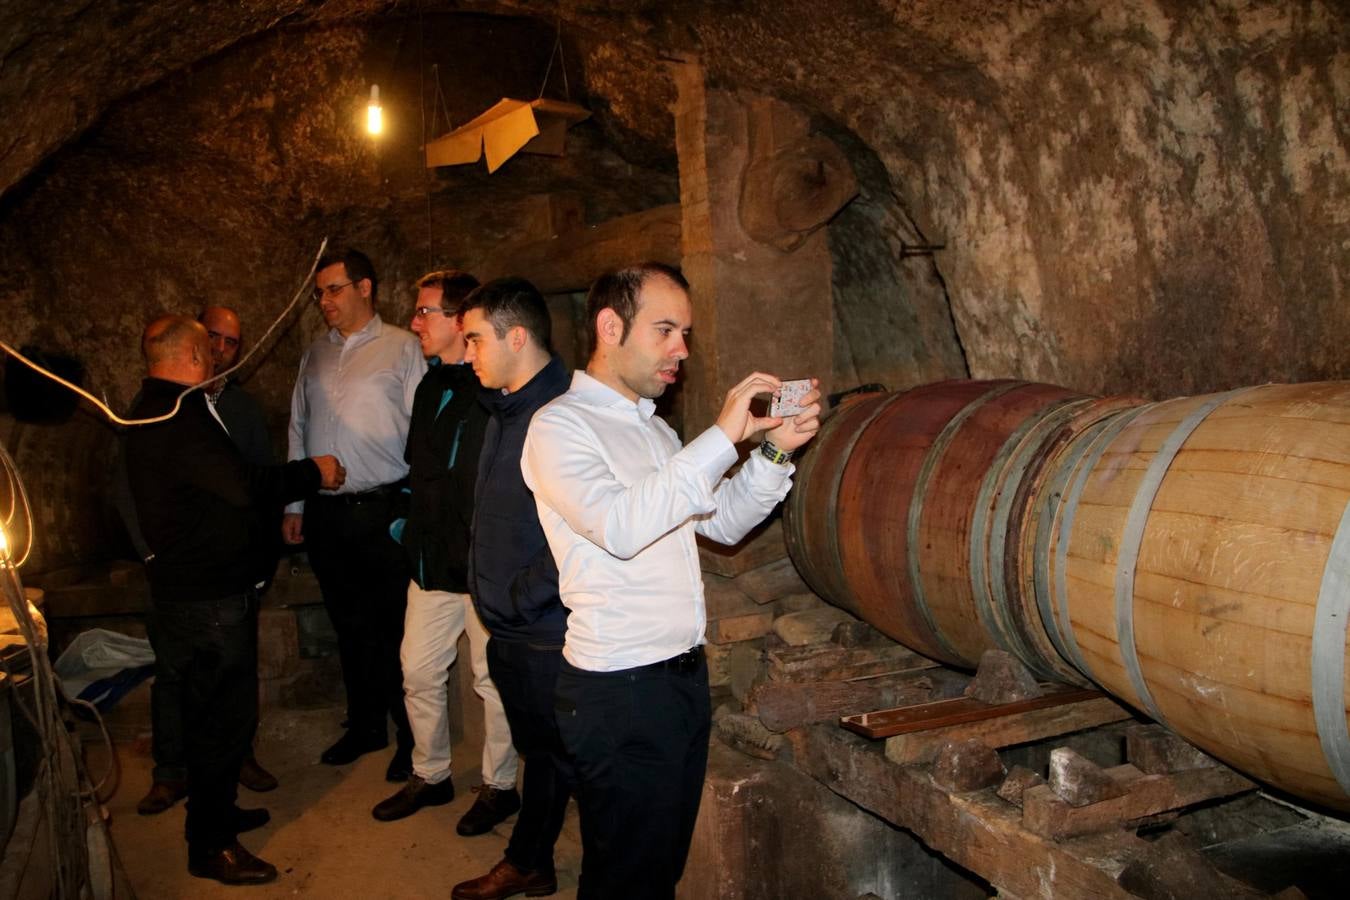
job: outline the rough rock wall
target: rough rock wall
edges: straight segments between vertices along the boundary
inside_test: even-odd
[[[879,155],[907,214],[929,240],[947,245],[937,256],[972,376],[1011,375],[1058,382],[1082,389],[1164,395],[1210,390],[1243,383],[1350,376],[1344,281],[1350,265],[1350,40],[1344,3],[1237,0],[1199,4],[1153,0],[955,4],[935,1],[914,3],[846,2],[831,5],[828,17],[812,4],[789,2],[739,15],[704,14],[695,25],[709,69],[723,78],[790,98],[840,121]]]

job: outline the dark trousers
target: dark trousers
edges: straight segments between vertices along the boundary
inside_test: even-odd
[[[661,664],[607,673],[580,670],[564,661],[558,678],[555,704],[559,729],[575,768],[583,845],[583,861],[578,900],[636,900],[640,898],[673,898],[676,884],[682,875],[698,812],[706,767],[711,723],[707,665],[700,651],[691,665],[681,668]]]
[[[501,697],[513,744],[524,762],[520,810],[504,856],[519,869],[532,872],[554,873],[553,848],[560,833],[573,782],[570,765],[563,749],[554,714],[554,692],[562,659],[561,646],[547,647],[520,641],[503,641],[492,638],[487,647],[488,669]]]
[[[225,846],[235,839],[234,815],[239,767],[248,751],[258,715],[257,686],[256,595],[250,592],[217,600],[155,603],[152,614],[158,670],[169,674],[179,685],[181,733],[187,772],[186,836],[190,847],[210,850]]]
[[[183,720],[183,685],[178,673],[165,664],[167,653],[158,634],[153,614],[147,632],[156,657],[154,677],[151,684],[152,752],[154,763],[152,777],[154,782],[185,782],[187,777],[185,734]]]
[[[347,702],[348,722],[352,729],[387,735],[386,715],[392,717],[400,743],[411,746],[412,738],[404,705],[399,650],[402,639],[409,576],[404,554],[388,533],[391,516],[391,493],[353,504],[342,497],[319,496],[307,500],[303,523],[306,547],[337,637]]]
[[[163,656],[152,615],[148,635],[156,656],[155,674],[151,684],[152,753],[154,763],[152,778],[155,783],[185,782],[187,778],[187,759],[183,712],[183,684],[178,674],[162,663]],[[252,745],[257,729],[258,721],[256,715],[250,732],[248,758],[252,753]]]

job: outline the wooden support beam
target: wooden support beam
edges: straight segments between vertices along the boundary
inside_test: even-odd
[[[1007,713],[976,721],[939,727],[893,736],[887,739],[885,752],[888,759],[902,765],[925,763],[932,760],[941,746],[947,741],[977,738],[993,748],[1012,746],[1128,719],[1132,713],[1109,698],[1099,696],[1089,699],[1017,713]]]
[[[851,681],[831,681],[800,683],[768,681],[756,686],[749,699],[748,710],[759,716],[768,729],[779,732],[813,722],[833,721],[864,710],[901,703],[918,703],[936,698],[959,696],[966,683],[965,675],[941,668],[925,668],[912,673],[881,676]]]
[[[991,704],[967,697],[892,709],[887,709],[849,717],[842,722],[844,727],[868,738],[875,739],[986,720],[1045,708],[1049,708],[1104,697],[1100,692],[1056,685],[1048,687],[1042,696],[1025,700],[1002,704]]]
[[[598,225],[568,230],[549,238],[508,245],[500,249],[478,266],[475,273],[483,281],[512,274],[527,278],[543,293],[552,294],[586,290],[597,276],[610,269],[645,261],[655,261],[678,266],[681,262],[681,240],[682,212],[679,204],[670,204],[610,220]]]
[[[829,645],[786,647],[767,651],[768,675],[772,681],[795,682],[837,681],[937,667],[938,663],[897,644],[861,647],[849,647]]]
[[[1120,796],[1076,808],[1057,795],[1050,784],[1027,790],[1023,795],[1023,822],[1031,832],[1056,840],[1105,831],[1116,831],[1124,824],[1178,808],[1255,789],[1252,782],[1224,766],[1169,775],[1146,775],[1131,764],[1105,769],[1105,774],[1114,780],[1125,792]]]
[[[1004,897],[1091,897],[1097,900],[1134,896],[1117,884],[1116,876],[1127,864],[1150,850],[1150,845],[1128,832],[1088,836],[1064,845],[1024,829],[1019,811],[989,791],[956,795],[938,788],[925,768],[896,766],[885,759],[878,746],[838,728],[812,726],[791,732],[795,764],[835,792],[893,824],[909,830],[933,850],[984,878]]]

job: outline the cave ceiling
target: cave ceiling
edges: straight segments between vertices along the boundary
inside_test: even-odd
[[[841,119],[861,91],[847,82],[893,83],[897,89],[919,76],[932,87],[971,70],[966,54],[990,50],[977,42],[963,48],[962,39],[978,30],[981,8],[997,9],[1000,4],[906,3],[901,22],[891,4],[861,0],[833,3],[827,16],[818,4],[798,2],[558,2],[395,2],[380,0],[193,2],[189,0],[12,0],[0,6],[0,103],[10,114],[6,136],[0,139],[0,192],[10,190],[56,151],[92,129],[113,107],[217,56],[242,48],[271,31],[297,33],[351,25],[396,27],[411,56],[416,20],[446,14],[530,17],[550,29],[559,20],[573,57],[568,67],[583,72],[579,91],[593,110],[602,135],[622,156],[641,165],[674,167],[673,128],[668,111],[673,92],[661,69],[662,56],[699,54],[712,77],[738,87],[767,90]]]

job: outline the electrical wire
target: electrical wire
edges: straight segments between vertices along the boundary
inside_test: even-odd
[[[254,346],[232,367],[197,384],[186,387],[178,396],[170,411],[160,416],[141,419],[126,419],[113,412],[109,406],[92,394],[42,366],[0,339],[0,348],[38,373],[62,385],[87,400],[113,423],[125,426],[135,426],[155,424],[169,420],[177,414],[185,397],[192,392],[219,380],[226,378],[246,364],[250,358],[266,345],[267,340],[288,316],[304,295],[305,289],[314,276],[318,263],[327,247],[328,239],[324,238],[306,276],[291,301]],[[31,548],[31,535],[28,543]]]

